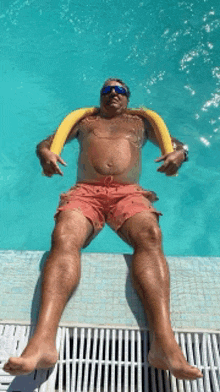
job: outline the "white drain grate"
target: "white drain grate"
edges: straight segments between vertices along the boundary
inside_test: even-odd
[[[58,362],[54,368],[48,371],[36,371],[27,376],[13,377],[4,372],[2,357],[0,359],[0,391],[17,392],[111,392],[220,392],[220,332],[175,332],[176,339],[190,364],[199,367],[203,373],[203,379],[199,379],[192,382],[188,381],[178,380],[167,371],[158,370],[150,367],[147,362],[147,357],[149,349],[149,335],[147,331],[111,328],[79,327],[59,327],[57,337],[57,348],[60,354]],[[5,360],[9,355],[20,356],[33,330],[28,326],[12,325],[0,325],[1,355],[7,353]]]

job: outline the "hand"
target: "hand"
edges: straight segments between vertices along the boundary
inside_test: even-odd
[[[171,153],[166,154],[155,160],[155,162],[159,162],[164,161],[164,162],[157,170],[157,171],[165,173],[168,176],[172,176],[176,174],[178,170],[178,169],[182,164],[185,158],[185,155],[183,150],[179,150]]]
[[[57,163],[58,162],[65,166],[67,166],[67,165],[63,159],[58,155],[52,152],[48,149],[46,149],[41,152],[41,154],[40,159],[43,170],[44,175],[51,177],[55,174],[59,174],[59,175],[63,176],[63,172],[60,169]]]

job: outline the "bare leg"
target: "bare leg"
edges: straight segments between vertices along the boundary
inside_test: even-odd
[[[125,237],[129,238],[130,242],[133,243],[134,251],[132,263],[132,272],[133,282],[141,299],[145,309],[149,323],[152,339],[151,346],[148,359],[150,364],[157,368],[168,370],[176,377],[182,379],[195,379],[202,376],[200,370],[190,365],[184,357],[180,348],[177,343],[171,326],[170,317],[169,300],[170,296],[169,281],[169,270],[164,256],[162,251],[161,240],[161,235],[155,215],[146,211],[130,218],[125,222],[122,228],[122,232]]]
[[[58,358],[58,354],[55,345],[57,329],[62,313],[69,298],[78,284],[80,276],[80,250],[89,234],[92,232],[92,225],[83,215],[78,212],[69,211],[60,213],[55,230],[54,229],[51,251],[44,268],[42,288],[42,296],[41,307],[38,321],[35,332],[22,354],[19,358],[10,358],[8,362],[4,365],[4,370],[13,375],[27,374],[38,368],[48,368],[54,366]]]

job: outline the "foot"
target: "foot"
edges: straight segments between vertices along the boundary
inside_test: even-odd
[[[51,342],[32,338],[29,342],[27,346],[24,351],[20,357],[13,357],[9,358],[8,362],[4,365],[3,370],[13,375],[26,375],[30,373],[36,369],[49,368],[54,366],[58,359],[58,354],[55,347],[54,343],[49,343]]]
[[[159,369],[168,370],[178,379],[190,380],[194,380],[203,376],[201,372],[198,368],[191,366],[186,360],[174,337],[167,339],[156,339],[152,342],[148,357],[149,364],[154,367]]]

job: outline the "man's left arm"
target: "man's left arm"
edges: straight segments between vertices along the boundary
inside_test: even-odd
[[[183,143],[177,139],[171,136],[171,139],[174,150],[173,152],[166,154],[156,159],[155,162],[162,162],[163,160],[163,164],[156,170],[163,173],[164,173],[168,176],[172,176],[176,174],[179,168],[181,167],[182,163],[188,160],[188,147]],[[151,125],[147,120],[145,123],[145,127],[148,137],[148,138],[151,142],[159,147],[159,144],[152,126]]]

